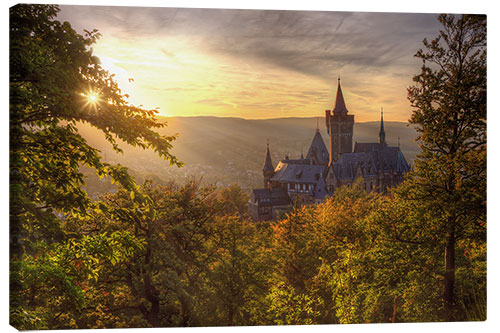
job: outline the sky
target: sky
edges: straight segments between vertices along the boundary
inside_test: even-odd
[[[258,10],[93,6],[63,5],[57,19],[69,22],[79,32],[96,28],[103,35],[93,48],[105,68],[114,73],[123,92],[130,94],[130,103],[148,108],[159,108],[160,114],[168,116],[207,116],[238,117],[250,119],[289,117],[324,117],[324,110],[333,108],[339,75],[348,110],[358,122],[379,120],[382,106],[385,121],[407,121],[412,111],[407,96],[407,87],[412,84],[412,77],[420,71],[421,61],[414,56],[425,37],[432,39],[438,34],[440,27],[436,14],[271,10]]]

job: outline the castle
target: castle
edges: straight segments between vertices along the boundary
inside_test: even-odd
[[[333,110],[325,110],[326,125],[329,136],[329,149],[328,151],[318,128],[314,135],[311,145],[305,158],[291,159],[287,156],[274,167],[272,161],[268,143],[263,171],[264,181],[264,189],[253,189],[249,203],[249,213],[254,221],[275,219],[281,211],[287,211],[294,203],[299,206],[321,202],[328,195],[332,195],[340,186],[350,186],[361,177],[366,191],[386,192],[388,187],[396,186],[402,182],[404,176],[410,169],[399,147],[389,147],[385,140],[385,134],[382,111],[378,142],[368,143],[356,143],[352,150],[354,115],[349,114],[344,100],[339,78],[335,104]]]

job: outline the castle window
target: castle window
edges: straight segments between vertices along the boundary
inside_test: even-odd
[[[269,213],[269,207],[260,207],[259,209],[259,213],[262,214]]]

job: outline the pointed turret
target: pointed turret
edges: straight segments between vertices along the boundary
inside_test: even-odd
[[[345,115],[349,112],[348,111],[346,107],[342,91],[340,81],[340,76],[338,79],[338,87],[336,96],[335,105],[333,111],[334,114]]]
[[[333,113],[329,110],[325,110],[327,130],[329,137],[329,141],[330,151],[328,164],[331,164],[335,161],[337,161],[341,154],[352,152],[352,143],[354,119],[354,115],[346,114],[348,113],[343,96],[339,76],[338,81],[338,86],[334,109],[333,108]]]
[[[320,164],[327,165],[329,160],[329,153],[320,133],[319,127],[316,131],[306,157],[306,159],[312,160],[313,164]]]
[[[263,169],[264,183],[264,185],[267,189],[270,178],[272,177],[274,173],[274,169],[271,158],[269,147],[269,139],[267,142],[267,148],[265,162]]]
[[[383,119],[383,107],[381,110],[381,119],[379,135],[379,143],[382,145],[386,146],[385,137],[385,133]]]

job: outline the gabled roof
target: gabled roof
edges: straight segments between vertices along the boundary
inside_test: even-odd
[[[312,159],[312,160],[316,159],[317,163],[320,164],[328,164],[329,160],[329,153],[323,140],[319,130],[316,130],[316,132],[314,136],[308,152],[306,156],[306,159]]]
[[[381,149],[375,152],[373,155],[379,169],[385,171],[393,171],[405,173],[409,171],[410,169],[399,147],[388,147],[386,146]]]
[[[322,200],[328,194],[325,181],[324,181],[323,177],[319,177],[321,178],[319,179],[314,192],[314,198]]]
[[[360,152],[362,153],[346,153],[341,155],[340,159],[336,162],[332,164],[332,168],[335,174],[338,179],[354,179],[358,168],[361,170],[364,176],[375,176],[377,172],[376,164],[374,162],[372,154],[368,153]]]
[[[373,175],[380,171],[398,172],[405,173],[409,171],[410,169],[399,147],[389,147],[379,143],[356,143],[354,153],[348,153],[342,154],[338,162],[334,163],[332,167],[338,179],[354,179],[357,166],[362,168],[364,175]]]
[[[286,163],[289,161],[282,161],[278,163],[278,164],[270,181],[275,181],[283,183],[305,183],[316,184],[323,175],[325,167],[324,165],[296,164],[290,163]]]
[[[379,144],[381,143],[360,143],[356,142],[354,148],[354,153],[369,152],[380,150],[383,147]]]

